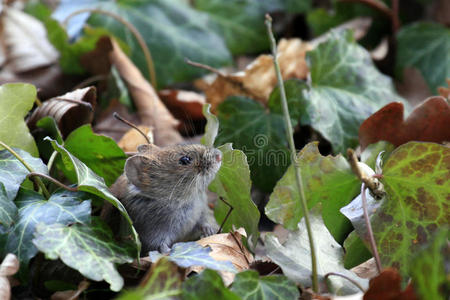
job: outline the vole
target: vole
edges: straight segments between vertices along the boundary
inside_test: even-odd
[[[212,213],[207,204],[206,189],[215,176],[220,167],[222,158],[220,150],[200,145],[180,145],[161,148],[154,145],[139,145],[137,154],[127,159],[123,173],[111,187],[111,192],[122,202],[131,218],[140,238],[142,245],[142,254],[152,250],[158,250],[162,253],[168,253],[172,244],[176,242],[194,239],[216,233],[219,227],[216,222]]]

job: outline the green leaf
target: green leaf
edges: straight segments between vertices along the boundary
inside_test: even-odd
[[[278,239],[271,234],[266,236],[265,241],[267,256],[280,266],[286,276],[298,284],[308,287],[311,286],[311,260],[308,236],[304,219],[298,225],[298,230],[289,233],[286,243],[282,246]],[[323,280],[324,275],[330,272],[336,272],[347,276],[353,279],[365,288],[368,286],[368,280],[360,278],[352,272],[344,268],[343,263],[344,252],[340,245],[335,241],[325,226],[320,216],[320,212],[313,210],[310,214],[310,220],[316,252],[316,258],[319,264],[317,270],[319,278]],[[328,279],[332,287],[331,291],[335,294],[342,295],[355,293],[360,290],[344,278],[333,276]]]
[[[413,256],[422,245],[426,244],[436,230],[441,226],[448,223],[450,216],[450,210],[447,204],[450,194],[449,184],[450,154],[450,148],[442,145],[431,143],[410,142],[399,147],[391,153],[383,168],[383,176],[382,181],[387,195],[381,200],[374,200],[368,192],[366,193],[369,212],[375,212],[370,216],[373,231],[383,267],[392,266],[400,270],[403,277],[407,278],[410,263]],[[364,242],[368,245],[365,223],[362,215],[361,200],[359,195],[351,204],[341,210],[351,221],[357,232]]]
[[[182,294],[181,293],[182,278],[177,266],[165,257],[163,257],[151,266],[150,277],[146,277],[146,282],[143,287],[133,291],[128,291],[122,294],[117,300],[160,300],[179,299],[175,297]]]
[[[398,47],[396,57],[396,69],[398,76],[401,76],[405,67],[415,67],[420,71],[428,85],[432,93],[436,93],[439,86],[446,86],[446,79],[450,77],[450,29],[440,24],[421,22],[402,27],[397,34],[397,41]]]
[[[80,160],[89,168],[104,179],[107,186],[109,186],[114,183],[117,178],[123,173],[125,161],[126,161],[127,157],[121,148],[117,145],[115,141],[109,137],[103,135],[99,135],[94,133],[90,124],[87,124],[80,127],[70,133],[64,144],[65,147],[69,152]],[[71,172],[63,168],[67,177],[72,181],[76,180],[73,170]]]
[[[343,215],[339,213],[339,209],[351,201],[358,193],[360,186],[358,179],[353,173],[350,166],[344,157],[340,155],[335,157],[331,156],[322,156],[317,148],[318,142],[308,143],[298,154],[297,157],[302,174],[305,196],[310,209],[320,202],[322,203],[322,216],[326,226],[336,240],[341,244],[352,229],[350,222]],[[276,186],[265,209],[266,215],[272,220],[277,223],[283,224],[288,229],[295,230],[299,221],[303,216],[301,204],[295,176],[294,166],[291,165]]]
[[[211,104],[207,103],[203,105],[202,111],[207,121],[207,123],[205,127],[205,133],[203,137],[201,138],[201,142],[203,145],[212,147],[214,146],[214,142],[217,136],[219,127],[219,122],[216,116],[210,112],[210,110]]]
[[[57,223],[49,224],[38,224],[33,242],[40,251],[44,252],[47,258],[52,259],[56,259],[60,258],[65,264],[76,270],[89,279],[97,281],[106,280],[110,285],[111,290],[118,291],[122,289],[123,285],[123,279],[115,268],[115,264],[130,263],[133,259],[127,253],[127,251],[115,242],[111,230],[103,223],[97,219],[93,219],[91,224],[76,224],[69,226]]]
[[[18,210],[13,200],[8,198],[8,196],[3,185],[3,184],[0,183],[0,234],[5,233],[5,232],[15,221],[17,216]]]
[[[188,65],[184,62],[185,58],[216,67],[231,63],[231,56],[222,38],[209,29],[209,17],[205,14],[191,8],[186,4],[176,0],[152,0],[150,1],[80,1],[75,5],[70,0],[60,5],[54,13],[60,20],[64,19],[73,12],[86,7],[102,9],[119,16],[134,25],[144,39],[150,50],[155,66],[159,88],[177,82],[187,81],[204,73],[204,71]],[[110,17],[99,14],[92,14],[89,20],[89,24],[99,27],[104,28],[114,35],[127,43],[131,50],[131,59],[148,79],[148,69],[143,52],[136,39],[125,26]]]
[[[386,104],[393,101],[403,101],[395,92],[391,79],[378,71],[371,60],[370,55],[364,48],[355,43],[350,31],[340,33],[332,32],[327,41],[319,45],[313,50],[307,53],[307,62],[310,69],[311,79],[306,85],[299,83],[303,87],[298,94],[300,104],[296,107],[299,112],[301,125],[310,125],[332,144],[334,151],[343,152],[350,147],[355,147],[358,143],[358,131],[360,124],[372,114]]]
[[[242,299],[224,286],[222,279],[214,270],[205,269],[200,275],[193,276],[186,280],[183,284],[183,290],[182,299],[185,300],[210,299],[213,294],[215,300],[237,300]]]
[[[208,188],[229,203],[233,209],[222,229],[226,232],[233,229],[233,225],[237,228],[244,227],[248,236],[255,246],[259,235],[258,226],[260,214],[258,209],[251,198],[251,188],[250,173],[245,154],[241,151],[232,149],[229,143],[218,148],[222,153],[222,164],[215,178]],[[221,225],[230,208],[222,201],[218,201],[215,210],[215,218]]]
[[[163,256],[167,258],[175,263],[179,266],[184,268],[188,268],[192,266],[202,266],[206,268],[215,270],[220,271],[226,271],[236,273],[237,271],[233,264],[229,261],[218,261],[208,254],[212,251],[210,247],[204,247],[199,244],[195,242],[180,242],[174,244],[168,256],[164,256],[157,251],[152,251],[148,254],[152,262],[155,262]]]
[[[361,162],[363,162],[367,165],[374,170],[376,170],[376,162],[378,157],[381,152],[383,152],[382,156],[383,160],[386,160],[389,155],[395,148],[391,143],[385,141],[381,141],[373,144],[370,144],[361,154]]]
[[[28,170],[15,156],[5,149],[0,151],[0,186],[3,185],[6,196],[7,199],[13,201],[20,187],[20,186],[30,172]],[[43,163],[41,159],[32,157],[29,153],[21,149],[13,148],[13,149],[35,172],[39,172],[44,174],[48,174],[47,166]]]
[[[138,254],[140,251],[140,244],[137,233],[132,224],[131,219],[120,201],[112,195],[105,183],[104,179],[97,175],[82,162],[54,140],[47,138],[50,142],[55,150],[60,153],[65,167],[69,172],[74,171],[76,175],[76,179],[79,190],[91,193],[106,200],[119,210],[128,222],[135,239]]]
[[[355,231],[352,231],[345,240],[343,246],[345,250],[344,262],[344,266],[346,269],[350,269],[361,264],[371,258],[372,256],[371,252],[368,249]]]
[[[265,192],[271,192],[276,183],[281,177],[290,163],[290,157],[287,145],[287,136],[283,116],[279,114],[268,112],[260,103],[244,97],[231,97],[219,105],[218,112],[218,116],[220,124],[219,132],[214,145],[222,145],[229,142],[233,142],[233,147],[242,150],[247,156],[251,172],[251,178],[254,184],[260,189]]]
[[[259,275],[256,271],[250,270],[249,271],[241,272],[236,275],[231,290],[243,299],[250,300],[269,299],[274,300],[299,299],[300,294],[297,287],[294,282],[293,282],[284,276],[278,275],[259,277]]]
[[[442,228],[434,235],[433,239],[424,249],[417,253],[412,262],[411,270],[411,274],[415,291],[424,299],[428,299],[443,300],[448,299],[448,295],[450,290],[450,284],[448,278],[448,268],[450,261],[449,250],[449,246],[448,242],[450,238],[450,231],[447,225],[446,227]]]
[[[77,222],[84,223],[90,222],[91,206],[91,200],[82,201],[76,194],[65,191],[58,192],[51,195],[50,199],[46,200],[42,195],[33,191],[20,189],[15,202],[19,209],[17,223],[12,227],[7,237],[4,253],[12,253],[16,254],[21,264],[20,273],[25,274],[29,260],[36,255],[38,251],[32,242],[33,237],[37,224],[41,223],[46,224],[58,224],[65,225]]]
[[[34,156],[38,155],[37,147],[33,138],[29,131],[28,127],[25,123],[24,118],[32,107],[36,98],[36,89],[32,84],[18,83],[8,83],[0,86],[0,115],[2,116],[0,119],[0,141],[1,141],[11,147],[16,147],[25,150]],[[1,145],[0,149],[4,149]]]
[[[306,113],[299,97],[303,90],[306,86],[306,82],[296,79],[292,79],[284,81],[284,85],[288,107],[289,113],[291,120],[292,126],[296,126],[302,115],[305,115]],[[283,115],[281,100],[281,95],[279,90],[279,86],[277,85],[270,94],[268,102],[268,106],[271,112]]]
[[[63,144],[63,140],[62,135],[55,120],[51,117],[44,117],[39,120],[36,124],[37,127],[44,129],[48,133],[50,137],[56,140],[59,144]]]

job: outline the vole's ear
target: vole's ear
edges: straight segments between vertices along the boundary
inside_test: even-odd
[[[142,144],[137,147],[138,152],[141,153],[146,153],[159,150],[159,147],[153,144]]]
[[[150,159],[143,155],[138,154],[128,158],[125,164],[125,174],[128,180],[134,185],[141,189],[147,185],[150,184],[150,180],[148,176],[147,171]]]

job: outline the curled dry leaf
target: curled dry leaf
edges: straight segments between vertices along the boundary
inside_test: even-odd
[[[185,120],[189,121],[193,120],[204,119],[202,111],[202,107],[206,102],[205,96],[191,91],[179,90],[162,90],[158,93],[160,97],[164,103],[175,117],[180,120]]]
[[[52,98],[44,102],[41,106],[36,109],[27,121],[27,124],[30,129],[34,129],[37,121],[44,117],[49,116],[54,118],[63,136],[66,137],[70,132],[84,124],[92,122],[94,114],[94,110],[96,102],[96,87],[87,87],[85,88],[76,90],[54,98]]]
[[[413,110],[406,120],[404,120],[404,107],[402,103],[394,102],[386,105],[363,122],[359,130],[359,141],[363,150],[370,144],[383,140],[392,143],[395,147],[411,141],[423,141],[439,143],[450,140],[450,105],[443,97],[437,96],[427,99]]]
[[[143,144],[147,144],[147,140],[135,129],[131,127],[122,137],[118,143],[118,146],[121,147],[124,152],[136,152],[138,146]],[[152,129],[146,126],[145,126],[139,125],[141,126],[137,126],[143,133],[150,137],[152,136]]]
[[[216,234],[202,239],[196,242],[204,247],[209,246],[212,250],[210,254],[215,260],[222,261],[230,261],[237,268],[238,272],[249,269],[250,265],[254,260],[252,255],[242,243],[242,236],[247,236],[243,227],[229,233]],[[220,273],[224,282],[228,286],[234,281],[235,274],[230,272],[222,271]],[[188,273],[192,271],[199,273],[205,268],[202,267],[192,267],[187,270]]]
[[[19,262],[17,258],[14,254],[8,253],[10,254],[7,254],[0,266],[0,299],[10,299],[11,297],[11,285],[8,276],[11,276],[15,274],[19,269]]]
[[[2,69],[2,73],[6,70],[14,74],[29,71],[41,67],[49,66],[57,61],[59,55],[57,51],[47,39],[47,32],[43,24],[33,17],[19,10],[4,5],[0,18],[2,30],[0,34],[1,47],[4,55],[1,60],[1,64],[5,63]]]
[[[403,292],[401,289],[401,277],[397,270],[392,268],[389,268],[384,270],[376,277],[371,280],[369,284],[369,288],[364,295],[364,300],[377,300],[381,299],[386,300],[414,300],[418,299],[414,292],[413,288],[410,283]]]
[[[95,53],[91,52],[88,57],[84,56],[83,59],[85,64],[91,61],[93,62],[101,56],[107,55],[111,64],[115,66],[126,85],[136,107],[138,115],[141,121],[141,125],[154,128],[154,136],[156,145],[162,146],[174,144],[181,142],[182,138],[176,129],[179,123],[172,115],[164,105],[151,85],[143,76],[139,70],[122,50],[116,42],[108,36],[104,36],[99,39],[97,43],[97,49],[105,49],[106,53],[94,55]]]
[[[219,73],[216,79],[210,85],[202,81],[197,83],[198,87],[204,91],[208,102],[212,104],[212,111],[216,110],[217,106],[229,96],[238,95],[246,96],[254,99],[266,104],[270,94],[277,82],[271,55],[261,55],[243,71],[228,75]],[[310,44],[298,39],[283,39],[279,41],[278,50],[278,59],[283,79],[296,78],[305,79],[309,71],[305,59],[305,53],[313,48]]]

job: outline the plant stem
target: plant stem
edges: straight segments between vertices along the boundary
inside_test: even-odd
[[[363,181],[361,188],[361,195],[363,211],[363,214],[365,221],[368,233],[370,245],[372,249],[371,249],[374,256],[377,268],[378,274],[380,274],[382,269],[381,262],[378,252],[370,221],[368,214],[367,207],[366,194],[365,196],[366,186],[364,182]]]
[[[274,66],[277,77],[279,87],[284,118],[287,131],[289,147],[291,154],[291,158],[294,166],[297,184],[298,188],[306,226],[308,234],[309,242],[311,253],[312,275],[312,287],[314,292],[318,292],[317,262],[316,257],[312,231],[310,223],[308,207],[304,193],[303,183],[300,169],[297,160],[296,151],[294,143],[292,127],[287,102],[286,95],[280,69],[277,58],[277,48],[275,39],[272,30],[272,21],[270,16],[266,14],[266,21],[265,21],[270,42],[273,58]]]
[[[97,9],[86,8],[82,9],[76,11],[67,16],[63,23],[66,28],[68,20],[74,16],[79,14],[88,12],[101,14],[109,16],[121,23],[133,34],[142,50],[146,61],[149,73],[151,84],[155,89],[157,85],[156,74],[152,57],[150,51],[145,42],[142,36],[136,28],[129,22],[122,17],[118,15],[105,10]]]
[[[26,176],[31,177],[40,177],[45,178],[50,181],[59,186],[69,191],[75,192],[79,190],[78,189],[77,187],[70,187],[64,184],[48,175],[42,173],[36,172],[31,172]]]
[[[0,142],[0,146],[4,147],[7,150],[20,161],[25,168],[31,173],[34,172],[30,165],[28,165],[22,157],[9,146],[3,142],[1,140]],[[34,178],[34,182],[40,187],[45,198],[48,199],[50,198],[50,195],[44,184],[41,179],[37,177],[38,178]]]
[[[330,276],[338,276],[343,278],[347,280],[357,287],[364,293],[366,292],[364,288],[357,282],[354,280],[343,274],[333,272],[329,272],[324,276],[324,280],[328,280],[326,279]]]

